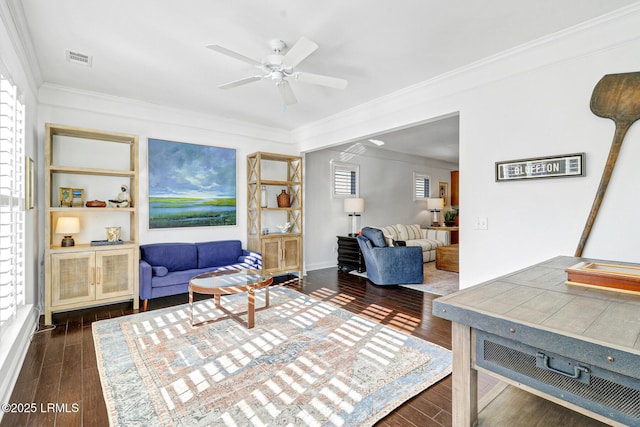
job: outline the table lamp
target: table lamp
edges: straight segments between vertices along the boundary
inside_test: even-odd
[[[345,198],[344,201],[344,212],[348,212],[351,219],[351,231],[348,236],[354,236],[358,234],[359,228],[360,213],[365,212],[365,200],[362,198]]]
[[[68,247],[76,245],[71,235],[74,234],[79,233],[79,217],[59,217],[57,221],[55,233],[65,235],[61,243],[61,247]]]
[[[444,199],[440,198],[427,198],[427,209],[433,213],[433,219],[432,226],[436,227],[440,225],[438,218],[438,212],[442,210],[444,206]]]

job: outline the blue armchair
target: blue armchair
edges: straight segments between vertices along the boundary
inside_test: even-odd
[[[362,235],[356,236],[364,258],[366,266],[368,279],[377,285],[416,284],[422,283],[424,279],[422,249],[416,246],[412,247],[403,246],[397,247],[388,247],[381,230],[369,227],[365,227],[362,231]]]

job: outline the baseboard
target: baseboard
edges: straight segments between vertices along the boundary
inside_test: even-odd
[[[338,267],[335,260],[330,260],[332,261],[328,261],[310,264],[305,264],[305,267],[306,271],[312,271],[322,269]]]
[[[31,341],[31,336],[37,325],[38,319],[38,315],[32,304],[19,309],[16,317],[3,333],[0,348],[0,403],[10,403],[11,396]],[[0,422],[4,414],[0,411]]]

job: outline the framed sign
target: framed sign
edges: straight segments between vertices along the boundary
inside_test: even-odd
[[[495,170],[496,176],[496,181],[506,181],[528,179],[560,177],[566,177],[585,176],[585,168],[584,161],[585,153],[570,154],[554,156],[497,162]]]
[[[25,208],[28,210],[34,209],[35,205],[35,181],[34,177],[35,173],[35,166],[33,158],[27,156],[25,162]]]
[[[439,182],[438,185],[438,196],[436,197],[440,198],[444,200],[444,204],[446,207],[449,203],[448,198],[448,183],[446,182]]]

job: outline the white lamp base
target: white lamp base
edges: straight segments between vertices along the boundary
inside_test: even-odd
[[[351,214],[349,214],[351,225],[350,229],[349,236],[356,236],[360,230],[360,215],[355,213]]]
[[[440,226],[438,216],[439,211],[435,210],[433,210],[433,220],[431,225],[434,227]]]

